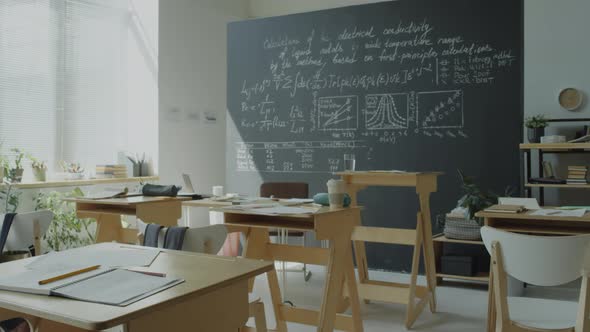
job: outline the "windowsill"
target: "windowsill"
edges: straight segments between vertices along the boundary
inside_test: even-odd
[[[12,188],[23,189],[35,189],[52,188],[76,186],[81,186],[105,184],[121,183],[136,182],[158,181],[160,176],[147,176],[145,177],[117,178],[99,179],[64,180],[50,180],[43,182],[28,182],[18,183],[12,184]],[[5,184],[0,184],[0,190],[8,186]]]

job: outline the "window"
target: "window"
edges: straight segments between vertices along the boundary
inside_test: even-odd
[[[95,164],[116,163],[119,150],[131,153],[145,153],[157,161],[157,17],[158,0],[1,0],[0,5],[0,138],[4,143],[4,149],[15,147],[23,148],[38,158],[46,160],[54,170],[59,160],[81,163],[89,169],[93,169]]]

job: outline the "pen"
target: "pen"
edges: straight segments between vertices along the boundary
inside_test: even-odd
[[[54,277],[42,280],[37,283],[40,285],[44,285],[57,281],[61,280],[87,272],[95,270],[101,267],[99,266],[101,265],[97,265],[93,266],[78,270],[74,271]]]

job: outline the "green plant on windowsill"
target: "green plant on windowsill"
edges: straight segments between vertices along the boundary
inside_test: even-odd
[[[54,191],[46,193],[39,193],[35,199],[36,206],[34,210],[39,210],[48,209],[54,213],[54,218],[44,238],[49,248],[56,251],[85,246],[95,242],[95,231],[92,226],[94,219],[83,219],[77,218],[76,211],[74,203],[62,201],[64,197],[81,197],[85,195],[78,187],[71,192],[67,193],[62,193]]]
[[[6,176],[10,182],[15,183],[21,183],[24,171],[23,164],[23,160],[27,154],[21,149],[17,148],[13,148],[10,150],[14,155],[14,161],[12,165],[10,165],[10,162],[6,168],[5,166]]]
[[[46,177],[48,166],[47,168],[47,163],[38,159],[30,154],[26,156],[31,162],[31,169],[32,167],[34,177],[36,181],[42,182],[46,181]]]

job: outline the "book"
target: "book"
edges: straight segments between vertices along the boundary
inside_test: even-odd
[[[526,211],[526,208],[522,205],[507,205],[497,204],[484,209],[485,212],[506,213],[518,213]]]
[[[0,289],[2,290],[40,295],[55,296],[88,302],[119,306],[126,306],[166,289],[182,283],[184,279],[163,277],[122,269],[106,269],[102,268],[40,286],[39,281],[56,275],[56,272],[49,273],[42,273],[32,270],[0,277]],[[57,274],[62,274],[69,271],[61,271]]]

